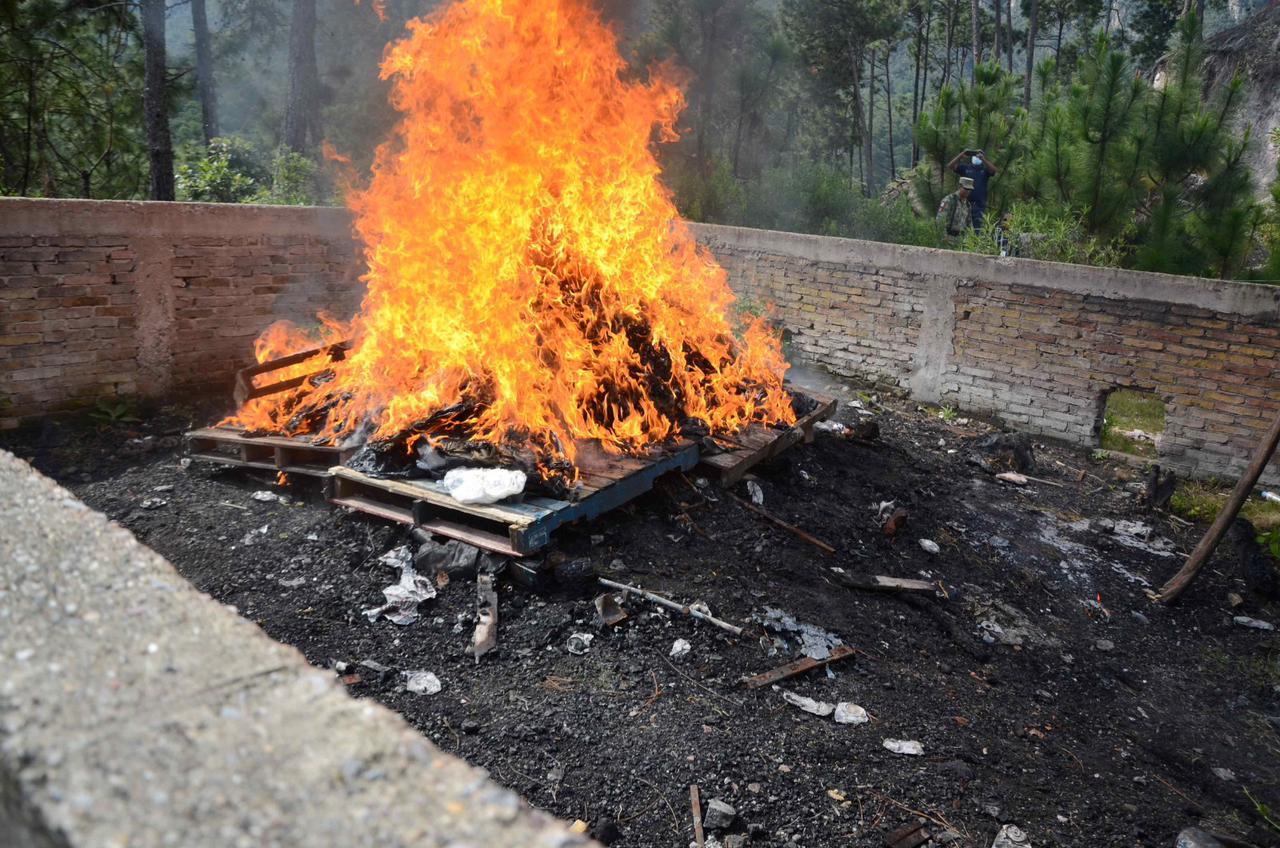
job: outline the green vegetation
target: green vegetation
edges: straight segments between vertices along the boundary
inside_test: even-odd
[[[1170,506],[1173,513],[1188,520],[1211,523],[1225,505],[1231,490],[1226,484],[1189,480],[1180,482],[1171,500]],[[1240,514],[1250,521],[1267,539],[1263,544],[1271,544],[1280,533],[1280,505],[1257,498],[1251,498],[1245,502]],[[1280,551],[1272,550],[1279,560]]]
[[[100,398],[93,409],[88,414],[90,419],[96,422],[99,427],[104,428],[130,423],[137,423],[141,420],[137,415],[137,403],[135,399],[128,397]]]
[[[1268,805],[1256,799],[1247,788],[1243,790],[1247,798],[1254,806],[1255,810],[1268,829],[1280,836],[1280,817],[1273,813]]]
[[[914,187],[921,206],[928,209],[954,187],[956,177],[944,167],[956,151],[969,148],[991,150],[1002,171],[992,182],[987,211],[988,229],[971,237],[966,248],[996,253],[995,222],[1007,213],[1004,225],[1014,251],[1035,258],[1229,278],[1247,275],[1247,258],[1257,250],[1264,209],[1253,199],[1252,179],[1243,159],[1250,139],[1234,134],[1232,122],[1241,100],[1241,80],[1235,79],[1218,98],[1205,100],[1200,70],[1204,54],[1194,13],[1180,22],[1176,47],[1166,66],[1167,77],[1159,88],[1136,76],[1129,56],[1100,31],[1083,47],[1069,86],[1062,83],[1060,69],[1050,59],[1036,70],[1036,96],[1029,111],[1024,110],[1014,75],[993,64],[980,66],[971,85],[959,90],[944,88],[916,126],[925,161],[914,172]]]
[[[969,251],[1174,273],[1280,281],[1280,174],[1267,202],[1259,202],[1244,158],[1254,141],[1231,129],[1243,95],[1239,79],[1204,96],[1202,26],[1195,11],[1171,0],[1023,0],[1020,9],[943,0],[591,0],[616,26],[630,73],[642,77],[657,63],[671,62],[689,73],[678,142],[659,146],[663,176],[681,213],[692,220],[932,246],[940,244],[933,213],[957,181],[946,165],[965,148],[982,148],[1000,171],[991,181],[984,229],[955,246]],[[387,0],[384,21],[365,3],[316,4],[313,0],[194,0],[190,3],[32,0],[0,2],[0,193],[30,196],[139,198],[294,204],[336,202],[335,172],[322,156],[321,138],[350,159],[351,174],[366,174],[395,117],[378,70],[384,46],[439,0]],[[1209,6],[1209,31],[1225,17],[1217,1]],[[144,74],[145,57],[157,58],[163,73]]]
[[[1268,531],[1260,533],[1258,540],[1259,544],[1265,548],[1273,559],[1280,563],[1280,523]]]
[[[1155,438],[1163,434],[1165,427],[1165,410],[1163,402],[1152,393],[1126,389],[1117,389],[1108,396],[1100,438],[1101,448],[1142,457],[1155,458],[1158,454]],[[1151,440],[1131,436],[1134,431],[1149,435]]]

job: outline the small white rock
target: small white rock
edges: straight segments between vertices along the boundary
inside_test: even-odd
[[[674,641],[669,653],[670,658],[681,659],[687,656],[691,650],[691,644],[686,640],[681,638]]]
[[[940,553],[940,548],[938,544],[932,540],[928,539],[920,539],[919,542],[921,548],[931,555],[936,555]]]
[[[903,755],[914,756],[923,756],[924,752],[922,744],[918,741],[912,740],[885,739],[883,742],[883,747],[892,752]]]
[[[1275,626],[1269,622],[1256,619],[1246,616],[1237,616],[1232,620],[1238,625],[1258,630],[1271,631],[1275,630]]]
[[[869,722],[869,717],[865,709],[858,705],[848,702],[841,702],[836,704],[834,711],[834,718],[837,723],[844,724],[863,724]]]
[[[405,671],[401,673],[406,679],[406,688],[409,693],[432,695],[439,693],[442,689],[442,683],[434,673],[427,671]]]

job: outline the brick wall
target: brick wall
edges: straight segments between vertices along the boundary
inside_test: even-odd
[[[1239,474],[1280,409],[1280,288],[966,254],[867,242],[699,225],[695,230],[728,269],[733,286],[747,299],[776,303],[777,317],[791,330],[795,350],[840,374],[882,381],[908,389],[920,399],[998,417],[1019,428],[1082,445],[1096,445],[1106,394],[1120,387],[1152,391],[1165,402],[1167,422],[1159,453],[1164,464],[1199,474]],[[1280,482],[1279,458],[1270,465],[1268,480]]]
[[[0,207],[0,428],[16,426],[20,421],[113,395],[158,396],[207,389],[229,392],[234,371],[252,360],[252,340],[270,323],[282,317],[305,322],[322,308],[347,318],[357,308],[362,291],[357,248],[351,236],[350,220],[344,210],[183,204],[2,199]]]
[[[837,373],[901,385],[923,400],[997,416],[1022,429],[1084,445],[1094,445],[1106,394],[1119,386],[1154,391],[1167,405],[1167,428],[1160,450],[1165,464],[1203,474],[1234,474],[1244,466],[1280,404],[1280,288],[1019,260],[803,235],[699,225],[693,230],[729,270],[732,285],[745,299],[776,304],[777,316],[791,329],[795,351]],[[306,321],[322,308],[346,318],[359,306],[362,259],[351,237],[349,216],[342,209],[0,199],[0,428],[106,395],[165,395],[203,390],[229,393],[233,371],[250,361],[253,338],[278,317]],[[1280,460],[1268,479],[1280,481]]]

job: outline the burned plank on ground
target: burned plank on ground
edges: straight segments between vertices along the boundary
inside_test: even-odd
[[[859,651],[849,646],[835,646],[827,658],[819,660],[808,657],[804,657],[762,673],[746,678],[742,681],[745,688],[755,689],[770,685],[806,672],[852,656]]]

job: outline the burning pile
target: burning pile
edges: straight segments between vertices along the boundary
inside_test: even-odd
[[[624,65],[613,34],[584,0],[461,0],[409,25],[409,36],[389,47],[381,69],[402,120],[378,152],[369,186],[348,196],[369,265],[363,307],[349,325],[327,320],[317,332],[276,324],[258,342],[258,361],[350,338],[352,343],[339,362],[318,358],[292,366],[292,377],[324,370],[290,391],[250,400],[228,421],[253,431],[312,436],[318,443],[361,444],[406,461],[459,452],[538,470],[544,479],[574,479],[577,453],[592,442],[611,453],[634,453],[678,435],[732,434],[753,423],[790,424],[796,415],[781,379],[786,367],[777,339],[759,319],[737,321],[724,270],[696,243],[660,182],[652,141],[671,141],[683,98],[672,69],[654,68],[644,81]]]

